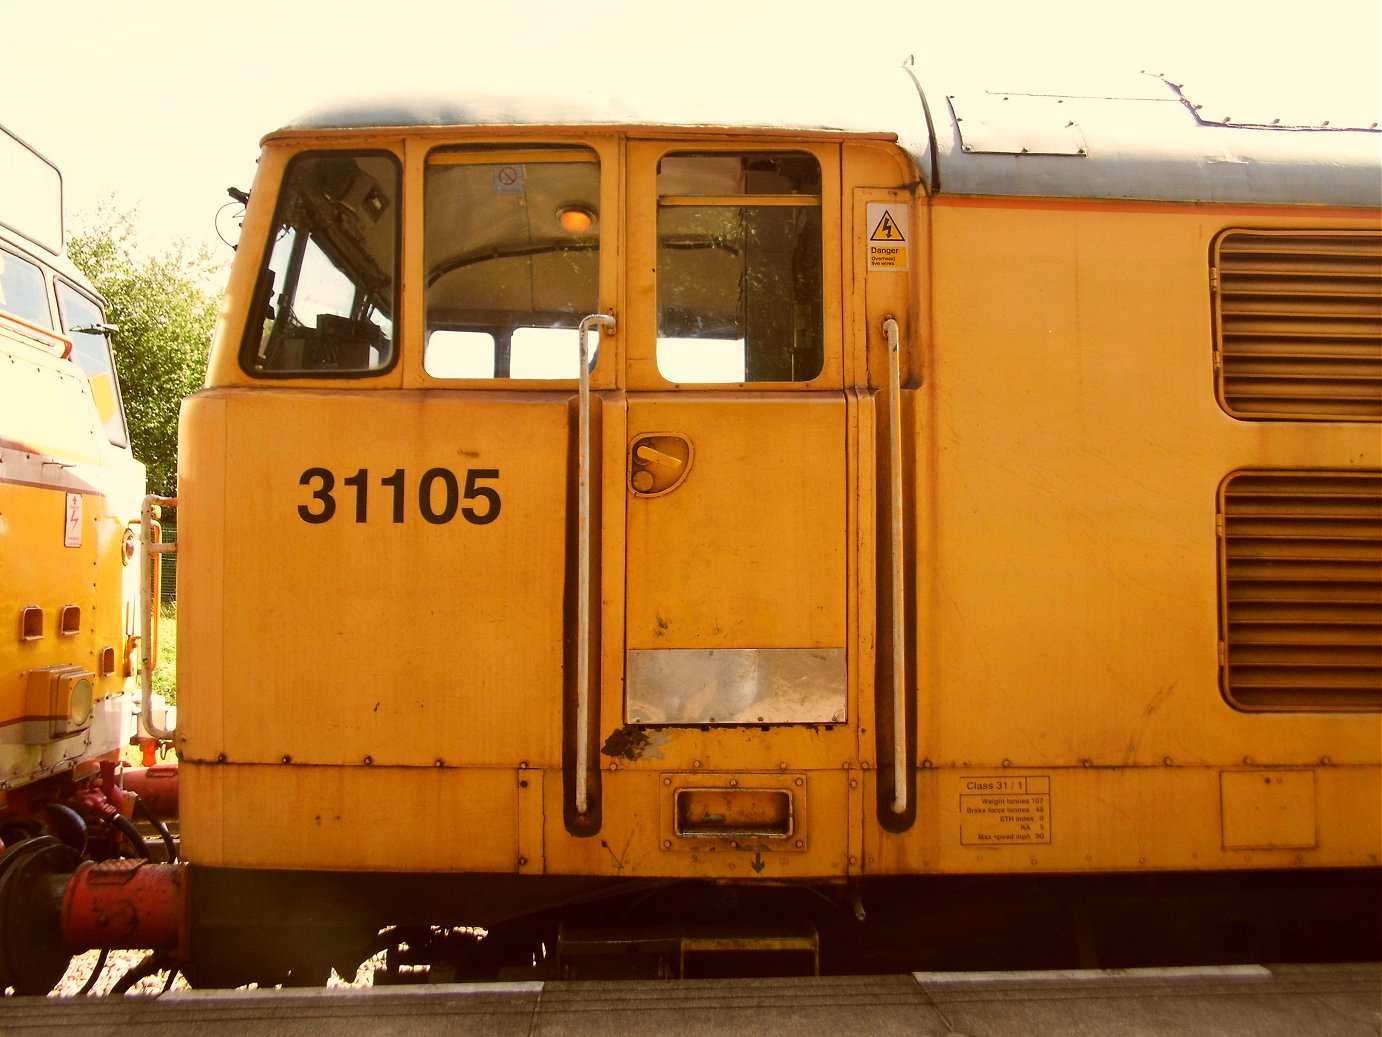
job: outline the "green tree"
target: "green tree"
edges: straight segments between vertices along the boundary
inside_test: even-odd
[[[119,328],[114,337],[116,360],[135,457],[146,463],[148,491],[168,496],[176,493],[178,412],[182,398],[201,388],[218,301],[206,288],[215,269],[207,251],[191,252],[181,244],[151,258],[138,255],[132,214],[98,211],[92,227],[68,240],[69,257],[108,301],[107,320]]]

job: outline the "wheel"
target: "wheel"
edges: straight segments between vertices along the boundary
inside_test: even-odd
[[[62,979],[73,957],[62,940],[60,915],[61,897],[54,894],[53,877],[71,874],[82,861],[78,852],[55,838],[44,836],[23,841],[7,850],[0,858],[0,987],[10,986],[19,995],[45,995]]]

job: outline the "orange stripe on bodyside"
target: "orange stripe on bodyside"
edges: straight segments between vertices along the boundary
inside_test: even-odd
[[[1234,203],[1132,200],[998,196],[954,196],[937,195],[929,197],[930,208],[1003,209],[1085,212],[1089,211],[1163,215],[1176,212],[1197,215],[1215,214],[1241,217],[1319,216],[1334,220],[1369,220],[1375,222],[1382,218],[1382,210],[1369,208],[1338,208],[1329,206],[1245,205]]]

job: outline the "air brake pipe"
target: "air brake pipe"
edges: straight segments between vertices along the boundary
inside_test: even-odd
[[[150,494],[144,498],[141,510],[140,560],[143,595],[141,623],[141,658],[140,681],[142,725],[151,736],[163,739],[171,738],[174,732],[155,723],[152,711],[153,630],[158,602],[159,589],[154,587],[151,557],[176,552],[176,544],[152,543],[154,525],[153,512],[154,506],[176,506],[177,498]]]
[[[120,783],[124,790],[136,794],[143,805],[160,820],[169,820],[178,818],[179,805],[178,764],[161,764],[146,768],[127,769],[120,772]]]
[[[591,618],[590,596],[592,539],[591,526],[591,417],[588,333],[591,327],[613,327],[616,321],[612,316],[596,313],[583,318],[579,326],[578,491],[577,666],[576,760],[575,765],[575,811],[580,816],[589,811],[588,781],[589,761],[588,730],[591,692],[589,685]]]
[[[890,315],[883,321],[883,329],[887,337],[889,366],[888,405],[890,445],[890,486],[889,490],[891,550],[891,618],[894,751],[894,795],[891,807],[894,814],[905,814],[908,808],[906,720],[905,578],[903,500],[902,440],[900,422],[900,335],[898,322]]]
[[[90,949],[147,949],[175,951],[178,960],[185,960],[188,948],[189,882],[185,864],[160,864],[132,858],[119,858],[101,862],[83,862],[70,877],[63,892],[60,912],[62,936],[67,948],[75,953]]]

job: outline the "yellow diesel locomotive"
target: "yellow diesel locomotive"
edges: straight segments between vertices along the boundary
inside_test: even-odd
[[[134,733],[143,592],[136,553],[145,467],[133,458],[104,312],[104,301],[65,255],[61,179],[57,166],[0,126],[0,372],[0,608],[6,623],[0,643],[0,887],[0,916],[22,925],[25,905],[47,874],[67,872],[81,860],[138,852],[144,842],[131,821],[137,800],[126,794],[116,768],[118,752]],[[5,940],[0,956],[0,986],[30,987],[28,939],[22,935]]]
[[[948,876],[1313,874],[1378,877],[1382,738],[1382,237],[1377,126],[1293,125],[1144,74],[1088,91],[935,83],[908,66],[849,83],[772,82],[687,101],[642,85],[630,95],[434,96],[324,108],[266,137],[203,391],[183,404],[179,494],[179,747],[184,865],[143,867],[140,894],[166,903],[172,920],[146,941],[202,984],[312,980],[391,941],[399,961],[516,963],[555,949],[571,961],[649,950],[666,972],[712,950],[827,952],[809,902],[849,920],[905,908],[908,885]],[[69,879],[62,908],[71,946],[116,940],[71,919],[101,897],[99,864]]]

